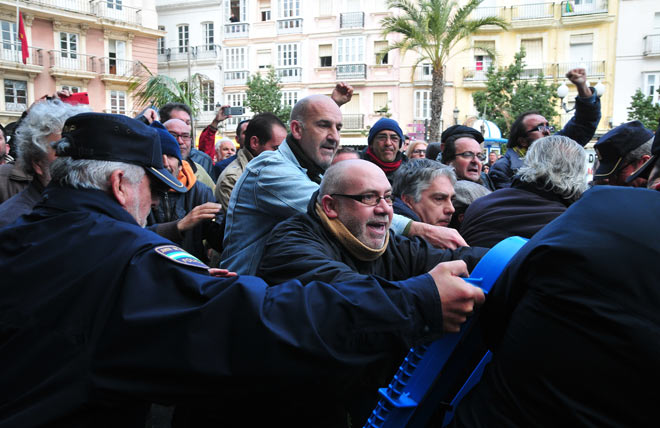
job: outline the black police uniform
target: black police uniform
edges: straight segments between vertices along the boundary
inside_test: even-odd
[[[206,267],[162,237],[139,227],[131,216],[111,196],[101,191],[66,188],[51,183],[33,212],[0,232],[0,350],[0,427],[65,426],[114,427],[143,426],[148,402],[223,407],[234,397],[250,399],[257,390],[261,397],[296,390],[303,395],[310,384],[334,386],[332,381],[384,357],[393,347],[408,346],[415,340],[442,331],[441,302],[432,278],[427,274],[396,284],[375,278],[332,286],[315,282],[304,287],[296,280],[272,288],[255,277],[212,278]],[[244,426],[250,426],[259,417],[260,402],[246,402],[254,411],[245,415]],[[297,415],[288,415],[291,425],[313,426],[315,422],[296,420]]]

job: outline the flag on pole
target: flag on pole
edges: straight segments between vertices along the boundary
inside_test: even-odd
[[[18,13],[19,25],[19,31],[18,33],[21,45],[22,57],[22,61],[25,65],[27,63],[27,59],[29,56],[29,52],[27,39],[23,21],[21,12]]]

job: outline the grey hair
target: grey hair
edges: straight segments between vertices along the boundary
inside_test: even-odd
[[[551,135],[537,140],[529,147],[524,159],[524,165],[517,171],[521,181],[534,184],[544,190],[550,191],[569,201],[577,200],[587,188],[586,177],[586,151],[577,143],[568,137],[556,135]]]
[[[436,161],[423,158],[418,159],[413,159],[405,163],[402,163],[395,173],[393,187],[393,194],[398,197],[405,195],[411,196],[416,202],[420,202],[422,192],[428,188],[433,180],[440,176],[444,176],[448,178],[453,186],[456,184],[457,178],[453,168]]]
[[[645,155],[651,155],[652,151],[652,144],[655,137],[650,137],[652,138],[638,147],[632,150],[625,155],[622,160],[621,165],[625,165],[625,164],[633,162],[638,161]]]
[[[458,180],[454,186],[455,195],[451,202],[457,212],[462,209],[462,213],[475,200],[488,194],[493,193],[489,189],[482,185],[468,180]]]
[[[48,156],[48,145],[47,136],[61,133],[65,123],[68,118],[78,114],[91,111],[88,105],[72,105],[65,103],[58,99],[54,99],[34,104],[20,124],[16,131],[15,138],[17,149],[19,166],[30,174],[36,173],[31,165],[42,161]]]
[[[58,157],[51,165],[50,169],[52,180],[62,186],[70,187],[78,189],[92,189],[101,190],[106,192],[110,190],[109,180],[112,173],[117,170],[122,170],[127,181],[132,184],[136,184],[140,182],[145,174],[144,168],[140,166],[121,162],[97,160],[81,159],[75,160],[69,157]]]

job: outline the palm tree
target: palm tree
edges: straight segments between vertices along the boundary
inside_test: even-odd
[[[382,22],[384,36],[394,33],[402,35],[400,39],[389,46],[388,50],[400,49],[402,57],[409,49],[418,52],[419,56],[412,69],[414,75],[418,65],[424,62],[430,62],[432,66],[431,117],[429,128],[429,137],[431,141],[440,141],[441,132],[440,123],[442,112],[444,92],[444,66],[449,59],[459,53],[472,48],[469,46],[459,49],[457,45],[484,26],[493,25],[507,30],[507,24],[502,18],[491,16],[470,20],[470,15],[484,0],[468,0],[464,6],[460,6],[456,0],[388,0],[388,7],[400,10],[401,14],[385,17]],[[487,47],[480,48],[493,57],[496,53]]]
[[[140,73],[136,74],[129,87],[129,91],[133,94],[136,106],[147,106],[154,105],[159,107],[169,102],[179,102],[188,105],[192,110],[195,117],[199,114],[201,103],[203,99],[201,88],[204,81],[209,79],[204,76],[197,73],[191,76],[190,86],[187,80],[183,80],[178,82],[173,78],[165,75],[154,75],[147,67],[142,64],[143,69],[147,73]]]

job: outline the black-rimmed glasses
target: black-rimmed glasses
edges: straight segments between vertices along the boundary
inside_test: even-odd
[[[393,205],[393,196],[390,194],[383,196],[381,196],[374,194],[350,195],[346,194],[335,194],[337,193],[329,195],[333,197],[339,196],[352,199],[359,202],[369,206],[375,206],[379,204],[381,200],[385,200],[388,205]]]

